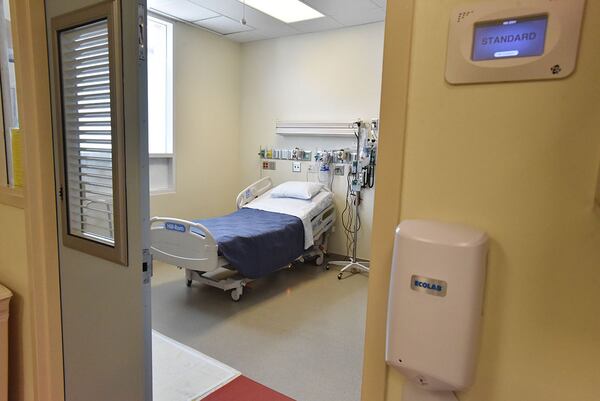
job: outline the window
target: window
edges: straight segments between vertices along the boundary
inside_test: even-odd
[[[120,40],[115,8],[120,6],[118,2],[106,2],[53,19],[55,73],[57,93],[59,131],[61,219],[64,245],[118,263],[127,264],[124,136],[122,110],[121,56],[115,45]]]
[[[149,16],[148,22],[148,125],[150,164],[150,189],[152,193],[174,192],[174,160],[173,137],[173,25],[169,22]]]
[[[0,138],[0,143],[3,148],[1,152],[0,159],[1,166],[0,173],[1,185],[18,186],[22,186],[22,173],[20,155],[20,141],[16,86],[15,65],[12,36],[9,0],[0,0],[0,37],[2,40],[0,43],[0,81],[2,105],[0,112],[0,124],[3,130],[3,134]]]

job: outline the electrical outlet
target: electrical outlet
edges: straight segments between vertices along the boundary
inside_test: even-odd
[[[262,164],[262,169],[265,170],[274,170],[276,169],[276,165],[274,161],[263,161]]]
[[[340,176],[344,176],[345,174],[345,165],[341,164],[339,164],[334,166],[334,175]]]
[[[292,172],[300,173],[301,171],[301,162],[293,162],[292,165]]]

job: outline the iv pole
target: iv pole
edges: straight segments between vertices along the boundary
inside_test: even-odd
[[[330,266],[343,266],[337,277],[340,281],[342,279],[345,272],[349,270],[352,274],[370,271],[370,262],[357,262],[357,245],[359,225],[360,185],[359,183],[356,190],[352,189],[355,194],[354,207],[354,221],[353,238],[352,255],[348,260],[328,262],[326,267],[328,270]],[[354,179],[356,180],[360,175],[360,132],[363,121],[359,121],[355,123],[357,126],[357,155],[354,169]]]

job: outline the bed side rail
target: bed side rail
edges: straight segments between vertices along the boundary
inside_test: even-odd
[[[151,234],[151,252],[154,258],[169,264],[180,267],[205,272],[214,270],[218,268],[218,246],[213,236],[207,228],[201,224],[185,220],[165,217],[155,217],[150,220]]]
[[[272,188],[272,181],[270,177],[265,177],[250,185],[239,193],[236,199],[236,204],[238,210],[250,202],[266,192]]]
[[[316,216],[311,219],[313,230],[313,237],[318,238],[325,232],[331,229],[336,220],[337,216],[335,205],[331,204],[320,213]]]

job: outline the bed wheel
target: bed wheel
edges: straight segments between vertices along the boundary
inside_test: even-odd
[[[234,302],[238,302],[242,295],[243,291],[240,287],[240,289],[236,289],[232,290],[230,294],[232,299]]]
[[[192,280],[187,280],[186,282],[186,286],[189,287],[191,287],[192,283]]]
[[[315,258],[315,263],[317,266],[321,266],[322,265],[324,261],[324,257],[321,255],[319,256],[317,256],[316,260]]]

